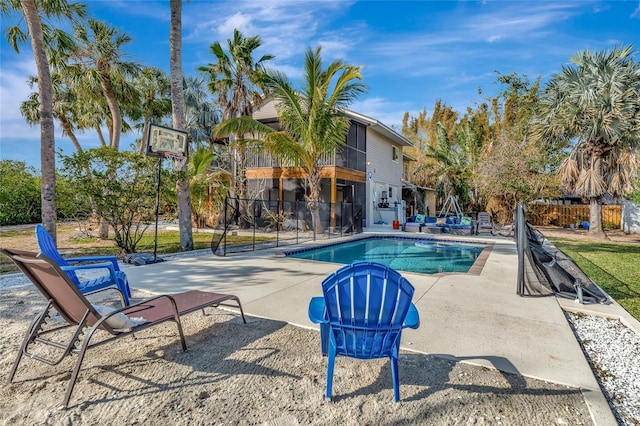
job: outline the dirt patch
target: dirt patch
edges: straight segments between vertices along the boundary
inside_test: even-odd
[[[90,351],[87,355],[68,410],[60,407],[76,357],[70,357],[54,368],[30,359],[23,359],[14,383],[0,387],[0,420],[5,424],[78,424],[273,425],[383,425],[416,424],[447,425],[549,425],[556,424],[593,425],[580,390],[426,355],[406,353],[400,355],[401,403],[394,403],[389,360],[360,361],[344,358],[337,359],[334,380],[334,400],[324,400],[326,377],[326,359],[321,356],[319,333],[281,322],[249,317],[246,326],[237,315],[211,308],[205,316],[198,312],[183,317],[189,351],[182,353],[173,324],[156,327]],[[2,291],[0,299],[0,326],[3,332],[0,338],[0,378],[6,381],[18,349],[32,316],[44,306],[44,299],[31,286]],[[140,298],[149,295],[137,290],[133,297]]]
[[[575,229],[559,227],[546,226],[536,226],[535,228],[541,232],[545,237],[552,238],[560,238],[569,240],[590,241],[602,241],[604,240],[595,239],[589,235],[587,230],[580,228]],[[621,230],[610,230],[605,232],[610,242],[614,242],[630,244],[640,244],[640,234],[629,234],[625,233]]]

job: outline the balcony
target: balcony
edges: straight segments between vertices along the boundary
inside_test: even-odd
[[[319,162],[320,166],[336,166],[366,172],[366,153],[350,147],[342,147],[336,152],[327,154],[323,154]],[[268,168],[291,167],[291,164],[283,164],[277,159],[267,152],[263,150],[253,148],[247,151],[247,168]]]

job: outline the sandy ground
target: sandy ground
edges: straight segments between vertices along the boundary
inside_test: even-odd
[[[204,425],[392,425],[409,424],[432,425],[591,425],[592,421],[580,391],[570,388],[421,354],[403,352],[400,357],[401,403],[394,403],[388,360],[361,361],[339,357],[336,363],[333,401],[325,401],[326,359],[321,356],[319,332],[297,327],[281,322],[249,317],[246,326],[236,314],[210,308],[205,316],[199,311],[183,317],[189,351],[182,352],[173,324],[156,327],[89,351],[68,409],[60,407],[76,357],[70,357],[54,368],[30,359],[23,359],[13,385],[5,384],[23,336],[31,319],[44,305],[44,299],[30,286],[0,291],[0,358],[0,381],[0,420],[2,424],[85,425],[107,424]],[[133,297],[141,298],[149,295],[137,290]],[[93,300],[103,305],[106,300]]]
[[[560,238],[571,240],[590,241],[603,241],[594,239],[588,235],[588,231],[581,228],[575,229],[549,226],[545,227],[540,226],[536,228],[547,238],[551,237]],[[640,244],[640,234],[627,234],[620,230],[609,230],[605,232],[610,242],[618,242],[630,244]]]

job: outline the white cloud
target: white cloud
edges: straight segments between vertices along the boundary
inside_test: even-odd
[[[400,129],[402,125],[402,119],[409,106],[403,102],[393,102],[381,97],[369,97],[353,102],[348,109],[375,119],[389,127]],[[417,116],[418,111],[414,112]]]
[[[233,33],[234,29],[238,29],[243,33],[252,33],[254,30],[251,24],[252,20],[250,16],[239,12],[229,17],[222,22],[217,28],[217,34],[220,36],[224,36],[230,38]]]
[[[524,2],[508,3],[509,6],[502,6],[489,12],[479,14],[471,18],[462,16],[458,27],[472,40],[487,40],[497,37],[510,38],[508,39],[527,37],[525,38],[537,37],[537,32],[547,30],[553,26],[574,16],[581,13],[582,9],[580,3],[560,3],[540,2],[536,3]]]
[[[640,1],[637,7],[631,15],[630,17],[632,18],[636,18],[640,17]]]
[[[39,137],[39,128],[36,126],[27,126],[20,112],[20,104],[27,99],[28,95],[38,88],[31,89],[27,82],[28,76],[36,74],[36,68],[34,59],[28,55],[29,51],[27,50],[16,60],[12,60],[3,55],[2,73],[0,73],[0,112],[1,110],[0,120],[1,138],[16,138]]]
[[[257,54],[268,53],[274,55],[279,62],[284,63],[300,55],[307,47],[321,43],[329,55],[345,55],[349,50],[343,34],[338,37],[335,33],[322,33],[325,26],[330,25],[335,17],[347,10],[351,3],[337,0],[329,1],[294,2],[288,1],[266,1],[256,2],[192,3],[192,7],[185,7],[182,12],[185,23],[185,41],[196,44],[204,43],[208,46],[216,40],[226,45],[226,40],[232,37],[233,31],[236,27],[247,37],[259,34],[262,40],[262,46]]]

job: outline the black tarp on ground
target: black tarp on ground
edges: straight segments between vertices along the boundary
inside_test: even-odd
[[[526,221],[526,215],[524,207],[521,202],[516,208],[516,235],[518,251],[518,281],[517,294],[524,296],[541,296],[553,294],[563,297],[579,300],[583,303],[611,303],[608,295],[590,279],[584,273],[573,261],[549,242],[542,234]]]

